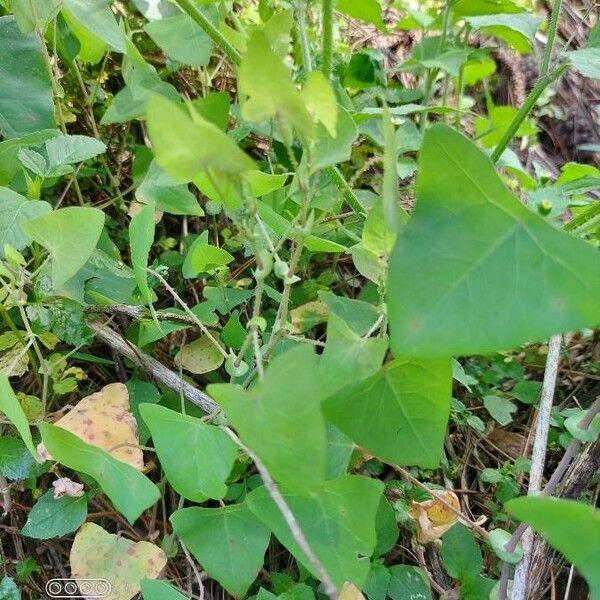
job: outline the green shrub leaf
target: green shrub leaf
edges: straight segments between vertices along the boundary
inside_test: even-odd
[[[13,16],[2,16],[0,20],[0,87],[3,91],[0,100],[0,130],[5,138],[13,138],[55,127],[53,98],[51,81],[44,59],[40,38],[34,32],[23,34],[19,29]]]
[[[319,489],[325,478],[327,445],[325,423],[320,408],[320,383],[317,378],[317,357],[310,347],[303,345],[286,352],[272,361],[266,371],[264,379],[247,391],[233,384],[215,384],[208,386],[207,391],[223,408],[227,417],[233,424],[244,442],[262,459],[272,476],[278,481],[298,491],[313,491]]]
[[[438,467],[450,409],[451,383],[451,371],[449,361],[445,359],[425,361],[413,361],[397,359],[385,365],[377,374],[364,381],[350,384],[325,401],[323,409],[327,418],[354,440],[358,444],[385,461],[405,465],[416,465],[427,468]]]
[[[600,511],[582,503],[569,500],[561,500],[553,498],[531,497],[522,497],[508,501],[505,506],[507,510],[517,518],[526,522],[572,563],[586,580],[589,585],[592,598],[600,598],[600,546],[598,542],[600,538]]]
[[[54,488],[50,488],[34,505],[22,530],[23,535],[38,539],[47,539],[63,536],[76,530],[83,524],[87,516],[87,499],[84,495],[79,497],[64,496],[58,499],[54,499]]]
[[[555,333],[599,324],[600,308],[595,300],[600,294],[600,254],[588,244],[556,229],[541,217],[533,213],[509,193],[496,173],[490,160],[462,135],[443,125],[436,125],[426,134],[420,157],[420,169],[417,181],[417,206],[411,220],[399,235],[391,258],[387,298],[389,308],[392,348],[396,355],[429,357],[482,353],[515,347],[527,341],[536,341]]]
[[[104,213],[98,209],[86,207],[69,207],[56,210],[30,220],[22,225],[23,231],[35,241],[46,248],[51,256],[52,264],[52,281],[55,288],[59,288],[77,273],[85,264],[92,254],[97,244],[103,229],[105,217]]]
[[[244,503],[240,503],[219,508],[186,508],[176,511],[170,518],[175,532],[182,540],[210,576],[215,579],[231,594],[237,597],[244,596],[263,565],[264,556],[270,537],[269,529],[255,517]]]
[[[341,587],[347,580],[361,588],[365,582],[370,566],[368,558],[375,549],[376,541],[375,520],[383,488],[382,482],[360,476],[345,476],[325,483],[321,491],[308,495],[301,495],[282,489],[283,496],[290,507],[312,550],[325,567],[335,584]],[[263,486],[249,493],[246,500],[251,509],[273,532],[282,544],[311,572],[313,567],[297,544],[279,510]]]
[[[68,431],[47,423],[43,423],[39,426],[42,436],[42,440],[49,453],[59,462],[69,468],[86,474],[94,478],[119,511],[132,523],[140,516],[143,511],[155,503],[160,497],[159,490],[151,481],[138,471],[129,465],[114,458],[99,447],[88,444]]]
[[[158,405],[150,404],[140,404],[140,412],[151,433],[153,442],[162,466],[169,482],[175,490],[189,500],[202,502],[209,498],[219,499],[224,497],[227,491],[225,481],[229,475],[237,453],[237,448],[227,435],[216,426],[203,423],[200,419],[181,414]]]

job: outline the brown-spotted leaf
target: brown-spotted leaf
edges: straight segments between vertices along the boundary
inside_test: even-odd
[[[144,467],[143,460],[143,453],[139,445],[137,426],[135,419],[130,411],[128,390],[124,384],[114,383],[106,386],[99,391],[80,400],[77,405],[54,424],[55,425],[72,433],[88,443],[99,447],[108,452],[116,459],[126,463],[141,471]],[[39,444],[37,449],[40,459],[47,460],[52,458],[43,444]]]
[[[426,543],[434,541],[438,539],[457,522],[457,515],[435,497],[430,500],[422,502],[413,502],[411,508],[411,516],[415,519],[417,526],[417,538],[420,543]],[[452,491],[447,490],[443,491],[436,491],[436,496],[440,496],[446,503],[458,510],[460,509],[460,504],[457,496]]]
[[[84,523],[76,534],[70,553],[71,576],[75,579],[95,579],[100,578],[108,580],[111,585],[110,600],[129,600],[140,591],[140,583],[142,579],[157,579],[167,563],[167,558],[163,551],[156,545],[146,541],[135,542],[107,532],[101,527],[93,523]],[[90,600],[95,596],[85,596],[82,592],[82,597]]]

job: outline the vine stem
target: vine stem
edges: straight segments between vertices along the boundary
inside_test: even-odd
[[[135,346],[126,340],[106,323],[98,320],[88,320],[87,324],[97,337],[117,353],[131,361],[135,365],[145,371],[157,381],[169,388],[181,394],[188,400],[210,415],[220,412],[221,408],[212,398],[183,379],[176,373],[151,356],[142,352]]]
[[[186,313],[191,320],[196,324],[201,331],[208,339],[218,352],[222,355],[224,359],[228,359],[229,355],[219,342],[214,337],[208,329],[183,300],[176,291],[166,280],[162,275],[153,269],[147,268],[148,273],[157,278]]]
[[[233,64],[239,65],[241,61],[241,55],[237,50],[200,10],[193,0],[174,0],[174,2],[198,24],[209,36],[216,45],[220,46],[226,55]]]
[[[322,51],[322,72],[325,77],[329,79],[331,77],[333,58],[333,4],[334,0],[322,0],[322,32],[323,40]]]
[[[547,439],[560,359],[561,335],[554,335],[550,340],[538,412],[529,480],[528,495],[537,495],[541,491],[547,447]],[[517,567],[513,583],[512,600],[525,600],[527,593],[527,581],[534,539],[533,532],[529,529],[523,534],[523,556]]]
[[[554,0],[552,8],[551,17],[546,44],[539,73],[541,77],[545,77],[548,73],[554,45],[555,43],[558,26],[559,18],[562,6],[562,0]]]
[[[539,98],[547,87],[561,76],[568,68],[568,64],[563,64],[550,73],[540,78],[517,113],[492,153],[491,158],[494,163],[497,162],[517,132],[519,128],[530,112]]]
[[[305,72],[309,74],[312,70],[312,61],[306,26],[306,18],[307,4],[306,0],[297,0],[294,6],[294,15],[296,23],[296,28],[301,49]]]
[[[550,497],[563,478],[568,469],[570,464],[577,454],[581,445],[581,441],[575,438],[571,442],[540,495],[544,497]],[[600,395],[590,407],[585,415],[581,420],[578,427],[583,431],[587,430],[595,417],[600,411]],[[505,545],[505,549],[509,552],[514,552],[521,538],[528,529],[527,523],[522,522],[515,530],[510,539]],[[502,571],[499,589],[499,600],[506,600],[507,596],[507,587],[510,567],[506,562]]]
[[[237,435],[228,427],[221,427],[234,442],[239,447],[249,456],[254,463],[269,494],[277,506],[283,517],[295,541],[306,556],[312,567],[324,586],[324,590],[331,600],[338,600],[339,596],[339,591],[325,567],[314,553],[306,537],[288,504],[265,466],[259,457],[239,439]]]

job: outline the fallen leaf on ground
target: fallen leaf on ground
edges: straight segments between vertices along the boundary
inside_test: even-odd
[[[438,539],[457,522],[458,516],[435,497],[430,500],[422,502],[413,502],[411,508],[411,515],[415,520],[417,524],[417,538],[420,543],[426,543],[434,541]],[[460,509],[460,504],[457,496],[452,491],[447,490],[443,491],[435,491],[436,495],[441,497],[448,504],[458,510]]]
[[[54,488],[54,499],[59,499],[65,496],[74,497],[79,497],[83,495],[83,484],[77,483],[66,477],[62,477],[54,481],[52,485]]]
[[[110,582],[111,590],[107,597],[111,600],[129,600],[141,590],[140,583],[142,579],[157,579],[166,565],[167,558],[163,551],[156,545],[146,541],[135,542],[107,532],[101,527],[93,523],[85,523],[76,534],[70,554],[71,577],[75,579],[105,579]],[[84,589],[79,589],[83,597],[90,600],[98,596],[86,595]]]
[[[106,386],[99,391],[80,400],[77,405],[54,424],[55,425],[72,433],[88,443],[96,446],[108,452],[116,459],[126,463],[141,471],[144,467],[143,460],[143,453],[139,445],[137,426],[135,419],[130,411],[128,390],[124,384],[114,383]],[[38,456],[41,460],[48,460],[52,459],[42,442],[37,448]]]

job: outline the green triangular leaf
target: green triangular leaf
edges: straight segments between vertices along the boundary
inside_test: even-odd
[[[22,225],[22,229],[35,241],[47,249],[52,259],[52,278],[54,287],[58,288],[76,274],[85,264],[92,254],[100,237],[104,224],[105,215],[101,210],[87,207],[69,207],[54,211],[26,222]]]
[[[391,258],[387,295],[393,351],[398,355],[426,357],[474,354],[507,349],[557,333],[600,324],[600,254],[588,244],[556,229],[513,197],[497,175],[490,160],[462,135],[443,125],[436,125],[426,134],[420,157],[420,169],[417,181],[417,206],[411,219],[399,235]]]
[[[229,137],[214,124],[197,115],[192,119],[177,105],[160,96],[152,96],[148,102],[147,113],[148,130],[157,163],[176,179],[182,181],[190,181],[201,172],[209,170],[218,173],[236,176],[254,168],[254,163],[235,143],[233,139]]]
[[[216,580],[231,594],[237,597],[244,596],[263,565],[265,551],[270,540],[270,532],[248,509],[244,503],[217,508],[187,508],[176,511],[170,518],[175,532],[183,541],[209,575]]]
[[[416,465],[427,468],[434,468],[438,466],[449,414],[451,390],[451,368],[448,360],[412,361],[397,359],[382,368],[377,374],[362,382],[354,383],[342,389],[324,403],[323,409],[327,418],[359,444],[385,461],[405,465]]]
[[[325,483],[322,490],[309,496],[300,495],[282,490],[283,495],[314,553],[324,566],[336,585],[342,586],[344,582],[350,581],[360,588],[365,582],[370,566],[368,558],[374,550],[376,543],[375,519],[383,489],[382,482],[360,476],[345,476]],[[279,510],[265,488],[261,487],[252,491],[246,500],[252,511],[271,529],[282,544],[311,572],[312,566],[294,539]]]
[[[215,384],[208,386],[207,391],[223,408],[228,419],[233,423],[243,441],[258,454],[273,477],[278,481],[300,491],[313,491],[321,486],[325,477],[326,463],[326,432],[325,423],[319,406],[321,395],[317,372],[317,358],[312,348],[302,345],[279,355],[267,368],[264,379],[249,390],[230,384]]]
[[[152,435],[152,439],[162,466],[169,482],[175,490],[189,500],[202,502],[209,498],[219,499],[225,496],[227,489],[225,482],[232,468],[237,452],[237,448],[227,435],[216,426],[203,423],[200,419],[181,414],[158,405],[150,404],[141,404],[140,412]],[[185,440],[187,450],[182,453],[180,445],[172,443],[174,439]]]

